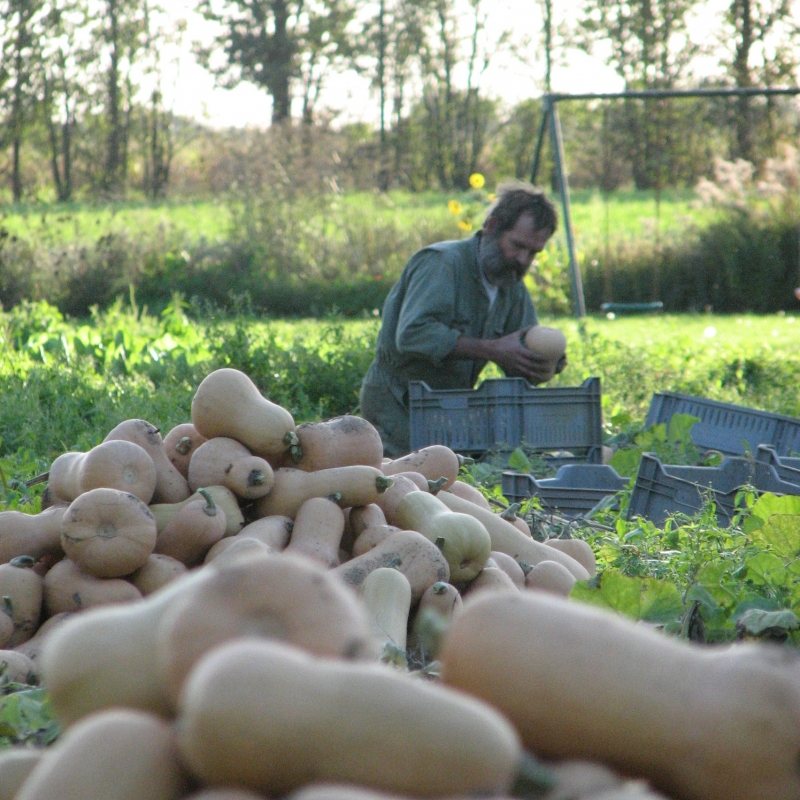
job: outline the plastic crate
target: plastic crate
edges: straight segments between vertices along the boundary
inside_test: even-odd
[[[756,452],[756,461],[774,467],[776,473],[781,480],[792,483],[800,484],[800,458],[783,458],[778,455],[773,447],[766,445],[760,445]]]
[[[445,444],[457,452],[478,456],[490,451],[510,451],[523,444],[538,452],[569,451],[576,460],[600,463],[602,459],[602,422],[600,377],[591,377],[578,387],[535,388],[522,378],[487,379],[474,390],[433,390],[425,382],[409,382],[410,426],[410,444],[412,450],[434,444]]]
[[[529,474],[510,471],[502,472],[502,493],[510,503],[522,503],[530,497],[538,497],[543,507],[554,511],[566,517],[578,517],[592,510],[605,497],[615,494],[627,485],[628,479],[621,477],[611,466],[600,464],[571,464],[560,467],[555,477],[538,480]]]
[[[717,450],[728,455],[745,455],[748,451],[754,454],[760,444],[771,445],[781,457],[800,453],[800,419],[750,408],[677,393],[654,393],[645,423],[647,427],[660,423],[668,423],[675,413],[690,414],[700,419],[691,429],[691,436],[694,444],[705,450]]]
[[[720,525],[729,525],[735,510],[735,497],[742,486],[751,485],[759,492],[770,492],[780,495],[800,495],[800,485],[781,480],[772,465],[745,458],[733,457],[726,458],[719,467],[691,467],[663,465],[656,456],[645,452],[642,456],[627,513],[628,520],[640,516],[650,520],[659,527],[663,525],[669,515],[678,512],[691,515],[701,510],[710,494],[716,504],[717,515]]]

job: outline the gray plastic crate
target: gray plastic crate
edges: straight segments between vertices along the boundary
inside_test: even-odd
[[[501,477],[502,493],[510,503],[522,503],[530,497],[538,497],[544,507],[567,517],[578,517],[592,510],[603,499],[625,488],[629,480],[622,477],[611,466],[600,464],[570,464],[560,467],[554,478],[537,479],[530,474],[504,470]]]
[[[443,444],[460,453],[481,455],[489,451],[509,451],[523,444],[538,452],[570,451],[576,460],[600,463],[602,458],[601,378],[591,376],[581,386],[536,388],[520,377],[486,380],[473,390],[433,390],[425,382],[409,382],[410,426],[410,444],[412,450],[434,444]]]
[[[645,425],[649,427],[659,423],[667,424],[675,413],[691,414],[700,420],[691,428],[692,441],[700,448],[706,450],[714,449],[728,455],[743,455],[748,452],[754,453],[760,444],[771,445],[781,457],[800,453],[800,419],[741,406],[678,393],[667,392],[653,394]]]
[[[664,466],[654,454],[644,453],[641,459],[627,514],[628,520],[640,516],[650,520],[659,527],[663,525],[669,515],[676,513],[691,515],[701,510],[710,494],[716,504],[717,515],[720,525],[729,525],[735,510],[735,496],[744,485],[751,485],[759,492],[770,492],[780,495],[800,495],[800,485],[781,480],[773,466],[746,458],[734,457],[726,458],[719,467],[690,467],[670,465]]]
[[[781,480],[793,483],[800,484],[800,458],[781,457],[776,453],[775,448],[761,444],[756,451],[756,460],[762,463],[770,465],[775,469],[776,473]]]

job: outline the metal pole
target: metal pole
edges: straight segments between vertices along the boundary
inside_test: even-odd
[[[551,138],[560,194],[561,194],[565,229],[572,282],[573,299],[576,316],[581,319],[586,316],[585,304],[581,276],[575,252],[574,237],[571,220],[568,183],[566,174],[562,135],[557,106],[553,103],[550,115],[551,129]]]
[[[535,185],[541,153],[549,117],[552,111],[553,105],[550,94],[545,94],[542,98],[542,115],[540,123],[539,132],[534,154],[533,164],[532,165],[530,183]]]

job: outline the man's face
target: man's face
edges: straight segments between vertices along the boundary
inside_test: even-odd
[[[491,220],[487,221],[481,241],[478,260],[485,277],[493,285],[509,287],[520,281],[526,274],[534,258],[545,246],[551,234],[548,230],[536,230],[533,216],[527,213],[520,216],[515,225],[510,229],[498,234],[494,230]]]

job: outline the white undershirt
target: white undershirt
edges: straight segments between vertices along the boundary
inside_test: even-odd
[[[498,291],[498,287],[487,280],[483,274],[483,272],[481,269],[481,280],[485,290],[489,299],[489,308],[491,309],[495,301]]]

